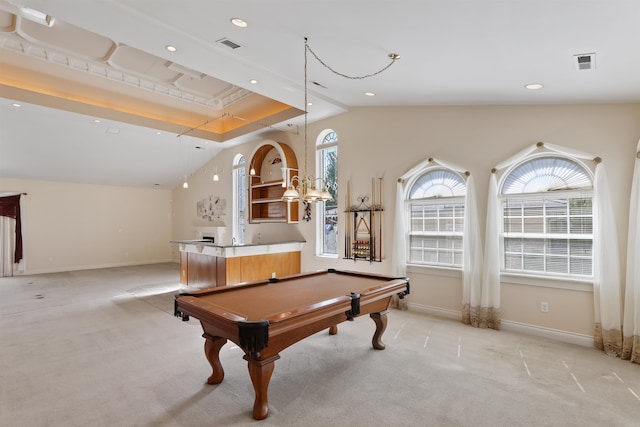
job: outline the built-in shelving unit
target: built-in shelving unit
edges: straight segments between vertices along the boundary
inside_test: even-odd
[[[255,175],[250,175],[249,199],[249,222],[254,223],[263,223],[274,222],[295,223],[299,222],[299,209],[298,202],[286,202],[281,199],[287,184],[293,176],[297,174],[297,160],[294,152],[288,145],[272,141],[264,143],[257,148],[251,160],[250,168],[256,171]]]

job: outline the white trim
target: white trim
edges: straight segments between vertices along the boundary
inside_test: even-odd
[[[332,147],[338,145],[339,139],[337,136],[338,135],[336,131],[332,129],[328,128],[326,129],[325,129],[319,133],[317,138],[316,139],[316,150],[319,150]],[[331,133],[335,133],[337,137],[335,141],[326,143],[323,143],[324,139]]]
[[[245,237],[247,218],[250,208],[247,203],[248,199],[248,184],[250,177],[248,180],[247,162],[246,158],[241,154],[236,154],[233,161],[232,170],[232,237],[238,244],[243,244],[245,240]],[[240,223],[240,206],[239,199],[243,198],[244,217],[241,225]],[[238,189],[241,171],[244,183],[244,185],[240,191]],[[242,234],[240,229],[242,225]],[[241,190],[243,194],[239,194]]]
[[[570,290],[588,292],[593,292],[593,282],[589,280],[578,280],[571,278],[567,278],[543,276],[537,276],[523,275],[511,273],[501,273],[501,283],[506,283],[531,286]]]
[[[407,274],[412,273],[417,274],[421,274],[435,276],[442,276],[447,277],[462,278],[462,270],[458,268],[440,267],[433,266],[429,265],[407,264],[406,267]]]
[[[593,347],[594,343],[593,336],[539,326],[506,320],[501,320],[502,329],[506,331],[535,336],[587,347]],[[453,320],[461,321],[462,313],[458,311],[408,302],[408,310]]]
[[[336,234],[336,253],[324,252],[324,248],[326,201],[321,201],[315,204],[315,217],[316,253],[316,257],[321,257],[338,258],[340,250],[340,245],[338,239],[338,234]],[[324,151],[335,147],[336,159],[338,159],[338,138],[335,142],[322,144],[322,141],[331,133],[337,133],[331,129],[326,129],[320,133],[316,141],[315,162],[315,177],[321,178],[326,184],[326,179],[324,167]],[[338,215],[337,223],[338,231],[341,225],[344,227],[344,224],[340,224],[340,220]],[[336,199],[336,208],[338,213],[338,202]]]
[[[593,282],[590,280],[579,280],[568,278],[541,276],[522,275],[511,273],[501,273],[501,278],[500,283],[552,288],[586,292],[593,292]],[[407,264],[406,274],[416,274],[457,278],[462,278],[462,270],[453,268],[442,267],[438,267],[427,265]]]
[[[438,307],[431,306],[419,304],[408,302],[407,306],[409,310],[422,313],[444,318],[461,321],[461,317],[462,315],[460,311],[445,309]]]
[[[316,254],[315,257],[320,259],[335,260],[339,258],[339,256],[338,254],[320,253],[318,254]]]
[[[589,335],[582,334],[554,329],[540,326],[527,324],[506,320],[502,320],[501,322],[503,330],[542,337],[573,344],[589,347],[594,347],[594,337]]]
[[[178,263],[180,262],[172,259],[166,259],[164,260],[151,260],[147,261],[125,262],[115,263],[97,264],[77,266],[72,266],[56,268],[48,268],[31,270],[20,272],[14,276],[30,275],[41,274],[56,273],[74,271],[88,270],[109,268],[124,267],[142,265],[166,263]]]

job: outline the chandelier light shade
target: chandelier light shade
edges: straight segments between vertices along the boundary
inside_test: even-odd
[[[305,202],[310,203],[322,201],[331,201],[333,198],[327,189],[323,179],[321,178],[314,178],[310,176],[306,176],[302,178],[298,176],[293,176],[289,182],[287,189],[283,194],[282,199],[284,201],[290,202],[299,200]],[[322,184],[322,189],[320,192],[314,183],[319,180]]]

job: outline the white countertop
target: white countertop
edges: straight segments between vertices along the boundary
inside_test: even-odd
[[[258,255],[272,253],[280,253],[301,251],[303,245],[306,241],[297,241],[248,243],[240,245],[223,245],[214,243],[208,240],[178,240],[170,242],[179,244],[180,251],[198,253],[213,256],[218,256],[227,258],[232,257]]]

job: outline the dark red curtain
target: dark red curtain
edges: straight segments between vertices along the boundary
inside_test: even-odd
[[[14,261],[17,264],[22,258],[23,252],[21,227],[20,208],[20,195],[0,197],[0,216],[4,216],[16,219],[16,231],[15,229],[16,237]]]

